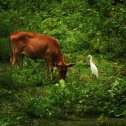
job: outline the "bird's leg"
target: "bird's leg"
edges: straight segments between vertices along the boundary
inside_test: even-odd
[[[93,73],[91,76],[92,81],[93,80],[97,78],[96,77]]]

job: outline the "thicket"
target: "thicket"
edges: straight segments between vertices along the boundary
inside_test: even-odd
[[[126,109],[125,105],[126,101],[125,95],[126,89],[125,91],[126,82],[124,79],[118,78],[109,86],[105,84],[101,83],[96,84],[96,82],[88,82],[85,84],[78,83],[78,81],[71,82],[66,83],[62,80],[61,80],[57,83],[54,85],[47,87],[47,91],[48,95],[46,97],[32,98],[28,100],[28,103],[26,108],[27,112],[30,116],[36,117],[47,118],[70,119],[73,119],[73,115],[77,115],[74,117],[81,117],[85,116],[90,117],[97,117],[100,115],[111,117],[126,117]]]
[[[64,52],[73,52],[80,51],[85,49],[88,50],[92,50],[93,52],[104,53],[102,54],[109,53],[113,53],[111,54],[118,57],[124,55],[125,57],[126,43],[125,41],[126,37],[126,24],[125,5],[119,4],[116,6],[112,6],[110,0],[102,0],[104,1],[97,0],[93,3],[88,0],[70,1],[71,0],[58,1],[54,0],[50,1],[47,0],[43,1],[39,0],[35,1],[31,0],[27,2],[23,0],[22,1],[14,0],[13,1],[7,0],[1,0],[0,5],[0,20],[1,18],[0,27],[0,33],[1,38],[4,37],[8,37],[11,32],[16,31],[22,30],[36,32],[54,36],[60,41],[62,48]],[[9,43],[6,39],[3,43]],[[64,47],[68,48],[66,51]],[[3,58],[1,54],[0,59]]]
[[[125,89],[126,83],[125,72],[124,67],[121,66],[121,68],[112,63],[112,66],[105,61],[111,62],[108,57],[109,56],[115,60],[118,58],[124,58],[126,51],[126,12],[125,5],[119,4],[116,6],[112,6],[110,0],[50,0],[35,0],[37,1],[31,0],[27,1],[23,0],[0,0],[0,5],[0,62],[9,62],[10,53],[11,53],[10,45],[8,39],[11,32],[16,31],[28,31],[50,35],[54,36],[60,41],[61,49],[65,56],[67,61],[76,63],[76,66],[69,71],[68,76],[66,83],[62,80],[58,82],[56,71],[54,71],[56,77],[53,83],[46,77],[45,72],[46,70],[46,66],[43,61],[33,61],[26,58],[24,62],[24,69],[20,70],[16,68],[7,67],[7,66],[0,68],[0,77],[1,87],[7,90],[1,90],[0,95],[2,97],[7,95],[6,92],[10,90],[6,86],[13,88],[13,87],[18,88],[30,86],[36,87],[39,86],[45,86],[46,95],[37,97],[31,96],[25,93],[26,96],[19,96],[21,99],[24,106],[24,110],[27,115],[44,118],[71,118],[74,114],[82,117],[86,115],[94,116],[98,115],[103,115],[113,117],[126,117],[126,100],[125,95],[126,91]],[[91,53],[97,56],[99,64],[101,75],[100,79],[95,81],[89,78],[90,72],[87,66],[88,66],[84,58],[85,58],[88,53]],[[118,69],[120,73],[118,74]]]

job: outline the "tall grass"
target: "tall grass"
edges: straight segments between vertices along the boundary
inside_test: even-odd
[[[0,62],[9,62],[9,60],[11,52],[10,46],[8,38],[1,38],[0,41]]]

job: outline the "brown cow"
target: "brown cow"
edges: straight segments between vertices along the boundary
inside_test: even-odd
[[[47,36],[40,34],[33,33],[29,32],[24,32],[20,31],[22,32],[15,32],[10,35],[10,42],[12,50],[12,55],[10,59],[11,64],[13,65],[17,63],[18,63],[19,67],[23,67],[23,57],[24,55],[32,59],[44,59],[47,63],[48,67],[48,71],[50,74],[51,81],[53,78],[53,68],[55,65],[58,69],[59,77],[61,79],[65,79],[67,72],[68,67],[71,67],[75,64],[69,64],[65,63],[64,58],[61,52],[59,45],[58,40],[53,37]]]

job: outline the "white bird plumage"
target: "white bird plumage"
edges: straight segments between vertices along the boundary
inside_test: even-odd
[[[92,74],[96,76],[95,77],[99,78],[98,77],[98,70],[96,66],[93,62],[92,57],[93,56],[89,55],[88,56],[90,59],[90,66]]]

